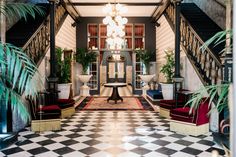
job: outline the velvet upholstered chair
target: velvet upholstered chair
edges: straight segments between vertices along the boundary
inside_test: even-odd
[[[177,93],[177,100],[173,99],[174,100],[160,100],[159,104],[160,108],[160,116],[167,118],[170,118],[170,112],[171,110],[176,108],[183,107],[185,105],[186,101],[186,95],[180,92],[186,91],[190,91],[185,89],[180,89]]]
[[[171,121],[170,124],[170,130],[173,131],[183,134],[197,136],[208,133],[209,131],[209,118],[208,114],[209,110],[209,101],[205,99],[203,99],[198,108],[190,113],[190,107],[184,107],[172,109],[170,112]]]

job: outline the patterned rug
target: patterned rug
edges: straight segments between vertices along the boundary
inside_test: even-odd
[[[78,110],[146,110],[153,111],[153,109],[151,105],[142,97],[123,97],[123,102],[119,101],[118,101],[116,105],[115,102],[111,100],[108,103],[107,101],[107,97],[87,97],[75,108]]]

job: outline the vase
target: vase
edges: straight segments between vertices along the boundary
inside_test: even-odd
[[[83,96],[90,96],[89,92],[90,88],[90,86],[89,88],[87,84],[92,76],[93,75],[78,75],[79,80],[83,83],[83,86],[80,87],[80,95]]]
[[[145,84],[146,85],[142,87],[143,93],[143,95],[146,95],[146,91],[150,89],[150,88],[148,84],[155,76],[155,74],[151,75],[138,75],[142,80]]]

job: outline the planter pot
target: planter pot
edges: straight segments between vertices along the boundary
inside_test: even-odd
[[[83,96],[90,96],[89,92],[90,88],[87,86],[87,82],[89,82],[89,81],[92,76],[93,75],[78,75],[79,80],[83,83],[84,83],[83,86],[80,87],[80,95]]]
[[[58,90],[60,91],[58,95],[59,99],[68,99],[70,95],[70,91],[72,83],[67,83],[63,84],[58,84]]]
[[[153,75],[138,75],[142,80],[143,81],[144,81],[146,85],[143,87],[142,86],[143,91],[143,95],[146,95],[146,91],[150,89],[149,85],[147,84],[155,77],[154,73]]]
[[[164,100],[173,100],[173,97],[174,93],[173,92],[174,88],[174,84],[161,83],[162,92]]]

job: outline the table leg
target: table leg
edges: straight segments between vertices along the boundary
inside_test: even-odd
[[[123,102],[123,98],[121,98],[118,91],[118,87],[114,86],[113,89],[112,94],[107,100],[108,103],[109,101],[110,100],[114,100],[115,102],[116,105],[117,103],[117,101],[120,100]]]

